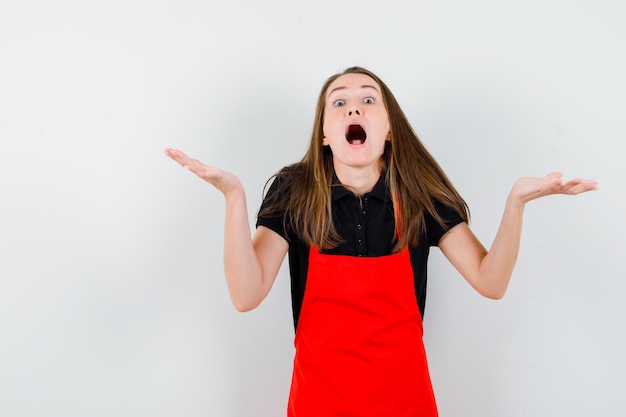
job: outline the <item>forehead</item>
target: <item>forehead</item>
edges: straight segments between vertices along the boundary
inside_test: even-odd
[[[366,87],[372,87],[380,92],[380,87],[376,81],[371,77],[367,75],[363,74],[355,73],[345,74],[339,77],[330,84],[326,92],[327,97],[334,91],[340,89],[358,89]]]

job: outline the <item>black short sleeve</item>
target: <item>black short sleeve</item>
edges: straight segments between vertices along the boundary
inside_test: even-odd
[[[428,234],[429,244],[431,246],[437,246],[439,241],[448,230],[464,221],[454,209],[440,202],[435,200],[434,203],[435,208],[440,217],[443,219],[446,226],[445,228],[431,216],[426,216]]]
[[[279,213],[275,216],[257,216],[256,227],[263,226],[267,227],[275,232],[289,242],[290,232],[288,226],[289,223],[284,216]],[[266,209],[269,205],[287,197],[287,194],[283,192],[282,195],[279,191],[283,182],[286,180],[279,174],[272,182],[264,198],[260,208],[259,213]]]

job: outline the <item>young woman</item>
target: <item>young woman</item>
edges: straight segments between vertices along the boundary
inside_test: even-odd
[[[232,302],[240,312],[253,309],[268,295],[285,255],[289,254],[296,351],[288,412],[289,417],[372,416],[437,416],[437,411],[422,340],[422,321],[426,292],[426,266],[430,246],[437,246],[472,287],[485,297],[500,299],[506,291],[518,253],[524,205],[531,200],[552,194],[577,194],[598,188],[596,181],[579,179],[564,181],[558,172],[539,178],[523,178],[516,182],[508,196],[500,227],[488,252],[468,228],[469,213],[464,201],[415,134],[391,91],[380,78],[364,68],[354,67],[328,78],[320,92],[310,146],[302,161],[284,168],[276,175],[259,212],[256,232],[250,236],[244,189],[235,175],[206,165],[175,149],[166,149],[167,155],[221,191],[226,199],[225,261],[224,267]]]

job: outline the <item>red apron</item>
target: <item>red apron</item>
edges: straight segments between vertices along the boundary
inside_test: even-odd
[[[408,250],[382,257],[360,257],[320,254],[318,248],[311,248],[306,288],[295,337],[296,352],[288,410],[288,417],[437,417],[437,410],[422,339],[422,321],[416,301],[412,269]]]

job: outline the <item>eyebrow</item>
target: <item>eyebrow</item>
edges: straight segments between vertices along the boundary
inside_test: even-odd
[[[348,88],[345,86],[339,86],[341,87],[337,87],[330,91],[327,96],[329,96],[336,91],[340,90],[344,90]],[[380,93],[380,91],[375,86],[371,85],[363,85],[359,88],[363,89],[366,88],[370,88]]]

